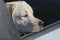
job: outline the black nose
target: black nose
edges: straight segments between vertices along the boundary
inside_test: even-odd
[[[44,22],[43,21],[39,21],[38,25],[39,24],[40,25],[44,25]]]
[[[40,29],[41,31],[44,27],[44,22],[42,21],[39,22]]]

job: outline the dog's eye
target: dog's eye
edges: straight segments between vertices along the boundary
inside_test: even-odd
[[[29,15],[23,15],[25,16],[21,16],[23,17],[27,17]]]
[[[27,15],[24,16],[27,17]]]

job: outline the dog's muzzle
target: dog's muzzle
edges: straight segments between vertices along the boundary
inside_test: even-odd
[[[38,23],[40,27],[40,31],[41,30],[45,27],[42,26],[44,26],[44,22],[43,21],[39,21]]]

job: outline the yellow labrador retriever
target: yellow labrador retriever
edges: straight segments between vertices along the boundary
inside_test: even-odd
[[[13,21],[15,25],[18,30],[18,31],[23,32],[39,32],[41,28],[42,27],[43,27],[44,22],[43,21],[38,19],[33,16],[33,10],[29,4],[24,1],[18,1],[14,2],[10,2],[6,3],[6,5],[9,11],[11,12]]]

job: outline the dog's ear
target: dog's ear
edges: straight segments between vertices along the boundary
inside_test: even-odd
[[[6,5],[7,9],[11,12],[9,13],[13,13],[15,7],[14,4],[8,4],[8,2]]]
[[[15,6],[14,4],[8,4],[7,2],[6,6],[10,13],[13,20],[14,21],[15,21],[14,18],[14,14],[13,13]]]
[[[13,14],[14,9],[16,6],[14,4],[10,6],[12,6],[12,12]]]
[[[6,6],[10,13],[12,13],[12,5],[10,4],[6,4]]]

